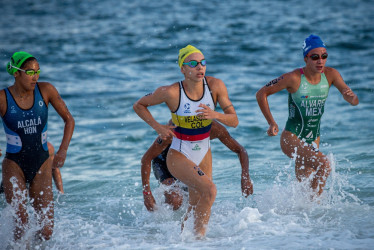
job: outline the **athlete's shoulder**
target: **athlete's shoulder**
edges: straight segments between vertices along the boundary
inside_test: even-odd
[[[180,83],[178,82],[174,82],[176,83],[171,84],[168,86],[170,90],[173,90],[178,89],[178,91],[180,87]]]
[[[300,68],[297,68],[290,72],[288,72],[279,77],[277,80],[282,88],[286,88],[290,93],[296,92],[299,87],[301,78],[301,72]]]
[[[37,83],[40,90],[43,91],[49,91],[57,89],[50,83],[48,82],[39,82]]]
[[[159,87],[154,91],[164,91],[162,92],[175,91],[177,89],[179,89],[179,82],[175,82],[175,83],[168,85],[164,85]]]
[[[1,116],[4,116],[5,113],[7,108],[7,101],[6,96],[5,89],[1,89],[3,90],[0,90],[0,108]]]
[[[332,83],[340,82],[343,81],[341,76],[339,72],[339,71],[334,68],[330,67],[325,67],[324,69],[324,73],[330,86],[331,86]]]
[[[47,105],[48,105],[51,100],[57,98],[59,98],[59,93],[55,87],[55,86],[48,82],[38,82],[38,84],[39,90],[43,98]]]
[[[299,82],[301,78],[301,70],[303,69],[297,68],[290,72],[286,73],[283,75],[285,79],[288,79],[286,80],[292,81]]]
[[[58,93],[57,88],[56,90],[55,86],[48,82],[39,82],[37,83],[39,88],[39,89],[43,95],[43,96],[46,95]]]
[[[341,75],[340,74],[335,68],[329,67],[325,67],[324,70],[324,72],[326,76],[329,75],[333,75],[337,74]]]
[[[156,89],[153,93],[154,94],[168,97],[171,96],[178,94],[179,94],[179,84],[180,83],[176,82],[170,85],[161,86]]]
[[[217,93],[225,89],[226,88],[224,82],[220,79],[214,77],[208,76],[205,77],[208,85],[210,89],[213,93],[217,92]]]
[[[1,89],[3,90],[0,90],[0,101],[1,101],[5,100],[6,96],[6,94],[5,89]]]
[[[207,81],[209,85],[214,84],[224,84],[222,80],[221,79],[210,76],[205,76],[206,80]]]
[[[179,92],[179,87],[178,83],[172,83],[174,84],[161,86],[157,88],[152,92],[148,93],[137,101],[138,104],[141,104],[147,106],[152,106],[164,102],[168,103],[173,102],[178,99],[180,91]]]

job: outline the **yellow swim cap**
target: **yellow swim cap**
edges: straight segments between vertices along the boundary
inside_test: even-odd
[[[179,50],[178,63],[179,67],[181,68],[183,65],[184,60],[190,55],[194,53],[199,53],[203,55],[203,54],[200,50],[195,47],[191,45],[187,45],[187,46]]]

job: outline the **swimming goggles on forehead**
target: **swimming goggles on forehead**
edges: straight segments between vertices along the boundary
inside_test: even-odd
[[[315,61],[321,58],[323,60],[327,59],[328,55],[329,54],[325,53],[321,55],[321,56],[317,54],[313,54],[309,56],[313,61]]]
[[[206,61],[204,58],[203,60],[199,62],[195,60],[190,61],[185,63],[183,63],[183,65],[187,65],[192,68],[194,68],[198,66],[198,64],[201,64],[201,66],[206,66]]]
[[[30,76],[34,76],[35,74],[39,75],[41,72],[41,70],[40,69],[36,71],[34,70],[27,70],[21,69],[17,67],[12,65],[11,63],[10,66],[11,67],[24,72],[28,75]]]

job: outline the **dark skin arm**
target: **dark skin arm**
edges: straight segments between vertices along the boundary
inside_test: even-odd
[[[231,136],[224,126],[217,122],[213,121],[210,135],[212,139],[218,138],[225,146],[238,155],[242,169],[241,180],[241,185],[242,193],[246,198],[253,193],[253,185],[250,178],[249,173],[249,158],[245,148],[241,145],[233,138]]]
[[[63,137],[59,148],[54,158],[52,167],[53,169],[63,167],[66,157],[69,144],[72,137],[75,125],[74,119],[70,113],[65,103],[62,99],[55,87],[51,84],[46,82],[40,82],[39,84],[40,90],[47,105],[51,103],[54,108],[59,115],[63,120],[65,124],[64,129]]]
[[[149,180],[150,182],[151,164],[152,160],[160,154],[170,145],[172,138],[167,139],[163,140],[159,137],[156,138],[156,139],[147,151],[146,151],[141,160],[141,174],[143,190],[144,204],[146,207],[148,211],[154,211],[156,207],[156,203],[151,191]]]
[[[5,113],[7,108],[6,99],[6,95],[4,90],[1,90],[0,93],[0,112],[1,116],[4,116]],[[1,148],[0,150],[0,156],[2,155]]]
[[[47,82],[38,82],[38,85],[42,94],[43,98],[48,106],[50,102],[56,111],[64,121],[65,125],[63,138],[60,146],[54,158],[52,167],[53,169],[57,168],[62,167],[65,161],[68,147],[73,134],[75,123],[74,119],[70,113],[68,109],[55,87],[51,84]],[[2,116],[5,114],[7,108],[6,101],[5,91],[0,91],[0,112]]]
[[[244,147],[239,144],[236,140],[232,138],[224,126],[213,120],[211,132],[211,139],[219,138],[222,143],[232,151],[238,155],[242,168],[241,186],[242,190],[242,194],[247,197],[253,193],[253,185],[250,178],[249,173],[249,160],[248,155]],[[144,204],[148,211],[154,211],[156,207],[156,203],[151,191],[150,184],[151,163],[153,159],[163,152],[171,143],[172,137],[165,140],[161,140],[158,136],[147,151],[146,151],[141,160],[141,173],[143,190]],[[170,120],[168,126],[173,126]]]

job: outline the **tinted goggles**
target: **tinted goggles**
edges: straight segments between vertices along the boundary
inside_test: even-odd
[[[201,64],[201,66],[206,66],[206,60],[204,59],[200,62],[199,62],[195,60],[190,61],[185,63],[183,63],[183,65],[187,65],[192,68],[194,68],[198,66],[198,64]]]
[[[321,58],[323,60],[327,59],[328,55],[329,54],[325,53],[321,55],[321,56],[317,54],[313,54],[309,56],[313,61],[319,60]]]

